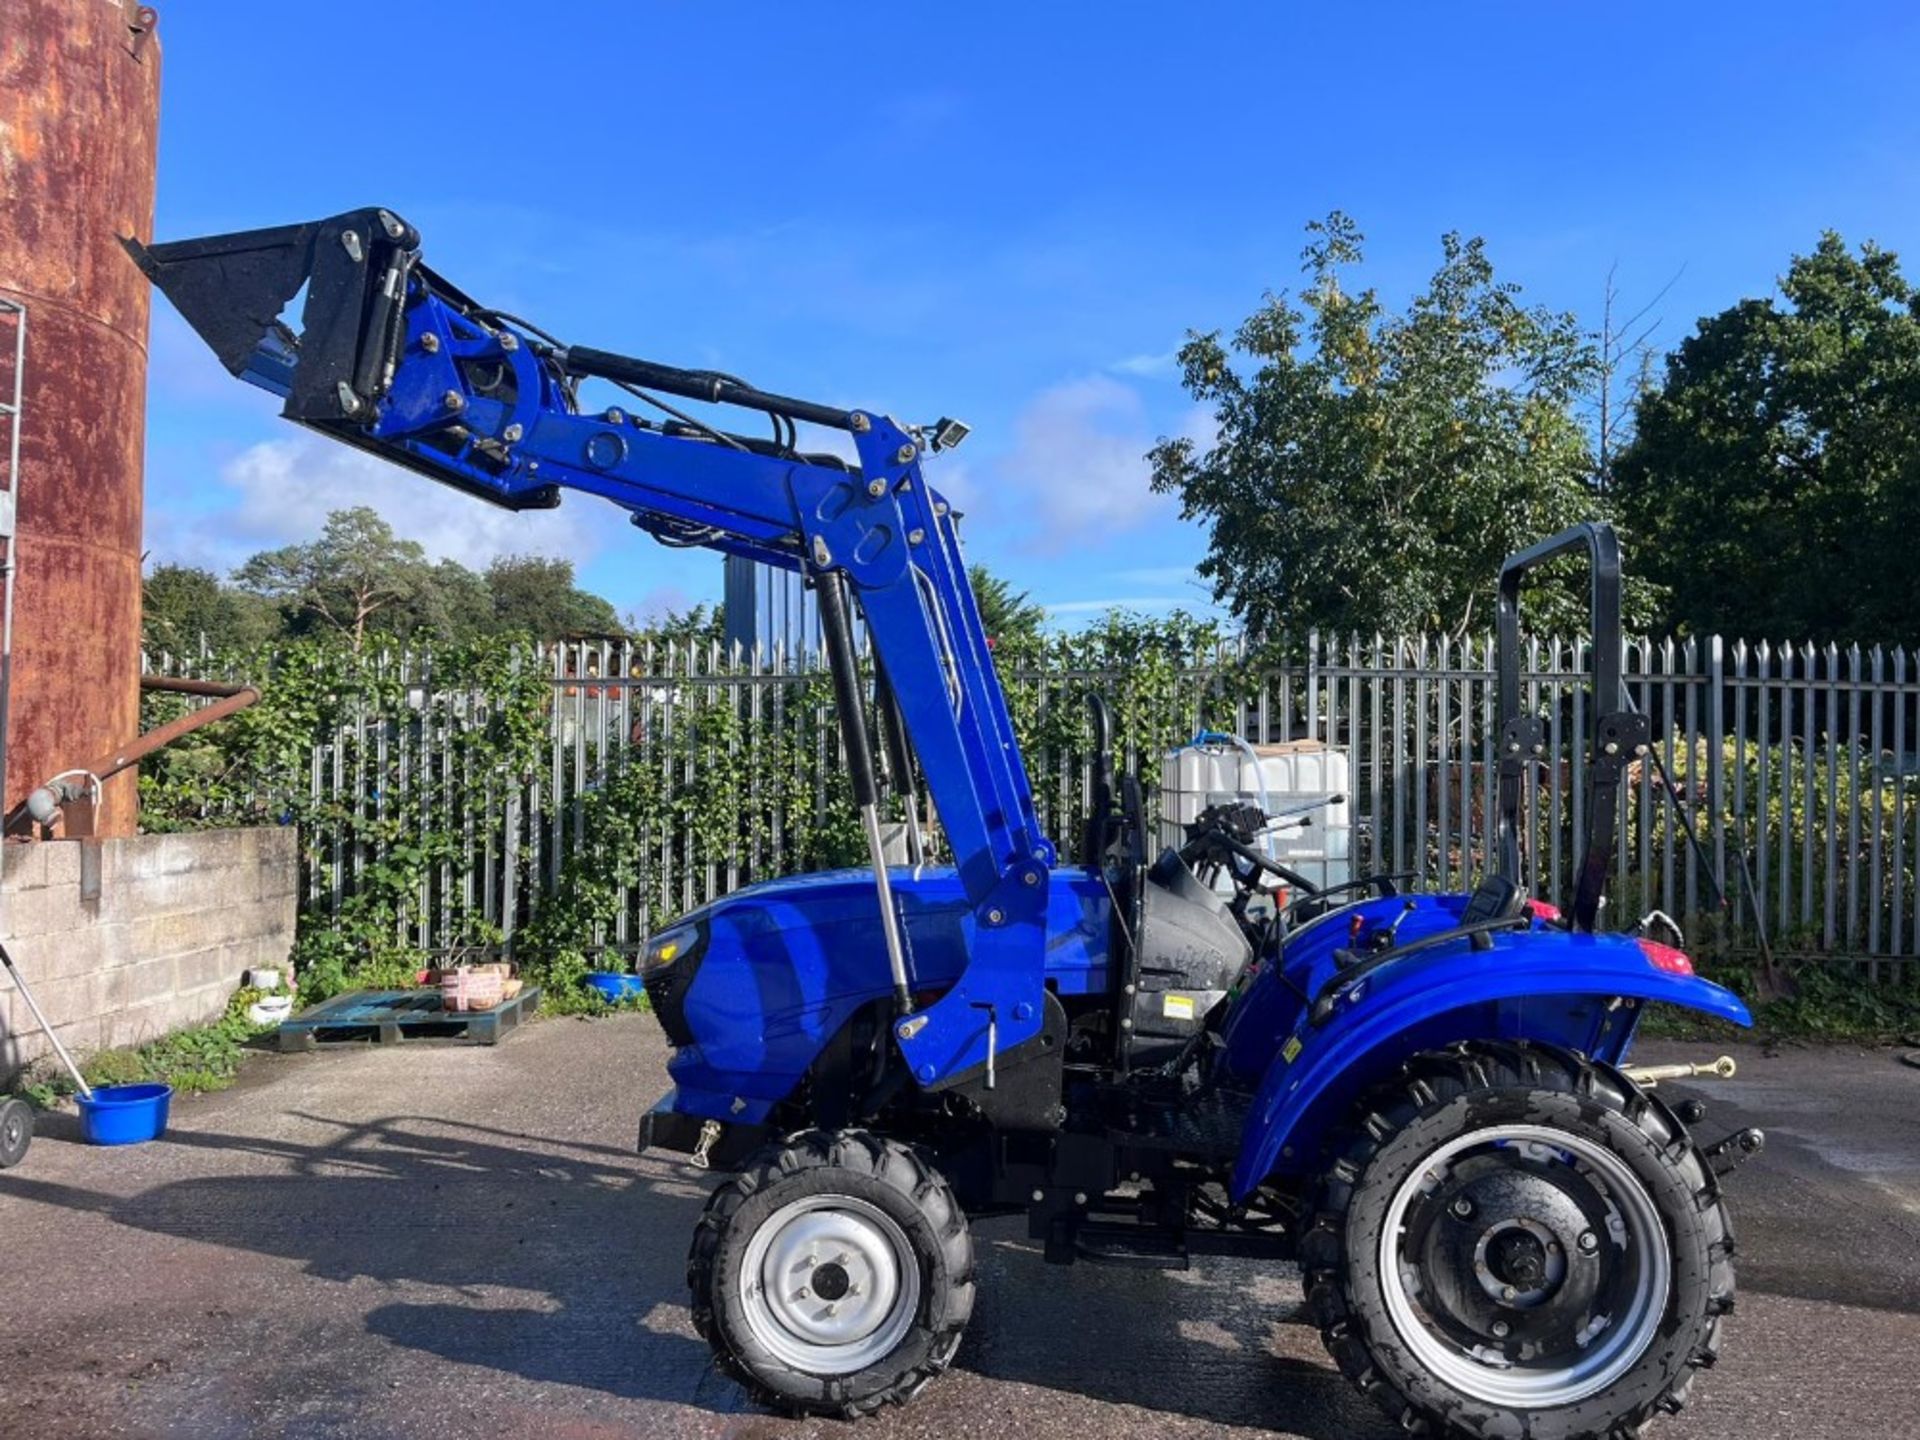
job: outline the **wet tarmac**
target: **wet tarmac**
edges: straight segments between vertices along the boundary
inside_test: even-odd
[[[1300,1288],[1291,1267],[1204,1259],[1188,1272],[1045,1266],[1016,1221],[980,1227],[980,1304],[955,1368],[912,1405],[854,1427],[761,1415],[711,1367],[684,1310],[684,1255],[705,1191],[691,1171],[631,1152],[637,1112],[662,1089],[663,1046],[647,1017],[541,1022],[496,1049],[373,1049],[254,1060],[235,1091],[179,1104],[166,1142],[122,1151],[88,1149],[54,1116],[22,1166],[0,1175],[0,1437],[616,1437],[786,1437],[1275,1435],[1303,1440],[1385,1440],[1396,1434],[1337,1374],[1298,1313]],[[1651,1428],[1650,1440],[1864,1440],[1920,1436],[1920,1073],[1889,1052],[1745,1049],[1738,1080],[1693,1089],[1710,1103],[1704,1134],[1760,1123],[1771,1145],[1732,1182],[1742,1289],[1721,1365],[1704,1377],[1686,1414]]]

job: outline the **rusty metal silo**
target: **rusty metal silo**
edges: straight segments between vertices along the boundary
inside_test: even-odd
[[[12,678],[4,798],[13,807],[37,783],[124,745],[138,729],[143,454],[150,286],[121,250],[117,237],[152,233],[160,60],[154,9],[120,0],[0,0],[0,296],[25,303],[29,319],[22,414]],[[107,783],[98,833],[129,834],[136,820],[136,781],[131,770]]]

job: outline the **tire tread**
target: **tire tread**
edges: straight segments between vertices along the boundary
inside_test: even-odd
[[[1309,1310],[1320,1327],[1323,1343],[1342,1372],[1408,1434],[1482,1436],[1402,1393],[1382,1371],[1368,1342],[1366,1319],[1354,1311],[1349,1299],[1344,1223],[1355,1190],[1374,1158],[1411,1122],[1470,1092],[1492,1089],[1559,1092],[1614,1112],[1638,1128],[1692,1194],[1701,1218],[1709,1271],[1703,1327],[1670,1382],[1626,1415],[1615,1417],[1605,1432],[1607,1440],[1636,1440],[1647,1421],[1683,1408],[1698,1372],[1713,1366],[1719,1356],[1721,1320],[1733,1310],[1733,1233],[1716,1177],[1672,1110],[1658,1097],[1640,1089],[1615,1068],[1558,1047],[1523,1041],[1474,1041],[1410,1057],[1395,1080],[1359,1100],[1313,1195],[1311,1220],[1301,1240],[1300,1257]]]
[[[771,1410],[849,1420],[867,1417],[890,1405],[906,1403],[950,1365],[972,1311],[975,1286],[974,1252],[967,1219],[942,1175],[911,1147],[866,1131],[822,1132],[814,1129],[763,1148],[712,1195],[692,1238],[687,1265],[692,1321],[697,1334],[710,1345],[720,1369],[744,1388],[754,1403]],[[925,1218],[940,1247],[948,1280],[944,1324],[930,1339],[922,1359],[877,1390],[859,1395],[849,1394],[842,1376],[823,1380],[819,1400],[803,1399],[771,1387],[736,1355],[714,1310],[715,1276],[723,1235],[731,1218],[749,1198],[767,1185],[816,1169],[839,1169],[884,1185],[912,1204]]]

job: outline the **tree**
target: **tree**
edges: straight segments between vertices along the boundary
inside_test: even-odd
[[[1659,541],[1637,551],[1635,564],[1671,589],[1670,620],[1679,627],[1757,637],[1912,642],[1920,625],[1920,570],[1911,563],[1911,526],[1920,509],[1920,294],[1902,277],[1896,255],[1869,243],[1852,252],[1838,234],[1827,232],[1811,255],[1794,257],[1776,298],[1747,299],[1707,319],[1668,358],[1665,379],[1638,406],[1636,438],[1616,464],[1616,501],[1636,530]]]
[[[215,574],[202,568],[162,563],[143,581],[143,633],[146,644],[179,655],[198,652],[203,644],[213,652],[245,649],[268,640],[278,627],[269,607],[256,597],[224,585]]]
[[[331,512],[318,541],[257,553],[234,572],[235,582],[244,590],[279,604],[294,629],[317,624],[346,637],[357,652],[377,617],[407,618],[406,608],[419,600],[433,575],[419,543],[400,540],[371,507],[357,507]],[[405,633],[406,625],[380,627]]]
[[[486,571],[485,582],[492,595],[492,630],[496,633],[524,633],[540,641],[578,634],[606,635],[623,633],[624,627],[610,602],[577,587],[571,561],[531,555],[512,555],[495,558]]]
[[[1031,601],[1029,592],[1014,590],[1009,582],[991,573],[985,565],[976,563],[968,567],[968,577],[980,611],[984,630],[990,641],[996,645],[1029,641],[1039,638],[1046,619],[1045,607]]]
[[[448,558],[433,565],[428,580],[406,608],[404,633],[414,636],[459,644],[494,632],[494,596],[486,577]]]
[[[628,616],[627,625],[637,638],[673,644],[699,644],[723,643],[726,635],[724,605],[698,603],[685,610],[669,609],[646,618],[634,613]]]
[[[1651,339],[1663,321],[1650,313],[1672,288],[1686,268],[1682,266],[1653,297],[1623,319],[1616,266],[1609,268],[1603,290],[1601,328],[1594,334],[1595,372],[1590,388],[1590,411],[1595,454],[1595,484],[1603,494],[1612,487],[1614,461],[1632,439],[1634,417],[1639,399],[1651,387],[1655,356]]]
[[[1522,305],[1517,286],[1497,280],[1481,240],[1445,235],[1440,267],[1403,314],[1388,314],[1374,289],[1350,290],[1343,277],[1362,260],[1362,237],[1349,217],[1338,212],[1311,226],[1303,258],[1308,283],[1296,300],[1273,293],[1225,345],[1218,332],[1190,334],[1179,356],[1188,393],[1213,408],[1218,438],[1206,449],[1191,439],[1162,439],[1150,453],[1153,488],[1180,497],[1183,516],[1208,522],[1211,546],[1198,568],[1220,601],[1255,633],[1322,627],[1342,631],[1468,630],[1484,621],[1499,562],[1513,549],[1597,512],[1592,449],[1573,408],[1598,363],[1573,316]],[[1531,613],[1546,625],[1577,625],[1585,607],[1581,590],[1565,582],[1549,585]]]

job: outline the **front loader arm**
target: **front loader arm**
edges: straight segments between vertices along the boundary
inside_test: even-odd
[[[125,242],[134,259],[235,375],[282,397],[285,417],[499,506],[515,509],[555,507],[563,490],[585,491],[625,509],[634,524],[670,544],[697,545],[795,571],[857,596],[978,920],[972,962],[957,984],[923,1013],[909,1017],[912,978],[894,946],[899,1046],[921,1084],[944,1083],[1038,1032],[1043,1005],[1044,907],[1053,849],[1040,830],[1024,765],[963,563],[953,511],[922,474],[926,436],[886,417],[763,392],[730,377],[562,345],[531,326],[478,304],[422,264],[419,233],[389,211],[369,208],[306,224],[146,246]],[[576,384],[588,375],[773,416],[774,440],[730,434],[642,395],[677,418],[655,423],[617,408],[583,413]],[[795,421],[850,433],[860,464],[796,450]],[[306,296],[297,333],[278,317],[304,285]],[[863,727],[856,701],[841,694],[842,726]],[[883,920],[898,936],[890,902]]]

